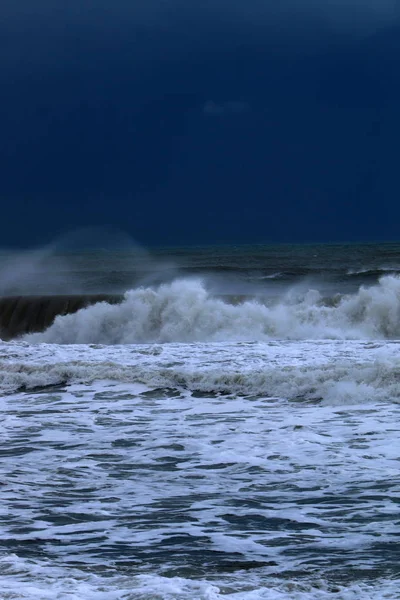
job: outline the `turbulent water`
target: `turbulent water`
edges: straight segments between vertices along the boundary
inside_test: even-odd
[[[399,598],[400,446],[400,246],[391,244],[365,246],[295,246],[159,250],[151,255],[134,251],[58,255],[47,252],[3,254],[0,260],[0,290],[3,296],[53,294],[122,294],[120,304],[101,302],[67,315],[59,315],[47,330],[0,343],[1,436],[0,511],[0,597],[5,599],[138,600],[230,599],[234,600]]]

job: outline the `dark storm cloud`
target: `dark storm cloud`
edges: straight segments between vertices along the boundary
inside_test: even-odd
[[[216,101],[209,100],[204,104],[203,109],[203,114],[213,116],[229,115],[233,115],[242,114],[248,112],[250,108],[249,104],[245,102],[236,100],[234,101],[214,102]]]
[[[125,23],[129,25],[139,25],[145,22],[152,26],[162,26],[190,15],[210,17],[212,14],[222,16],[226,22],[238,18],[259,21],[260,17],[275,23],[286,18],[312,17],[316,16],[333,21],[339,24],[377,21],[382,24],[393,18],[398,10],[397,0],[335,0],[331,1],[317,0],[282,0],[278,3],[274,0],[215,0],[208,2],[188,2],[184,0],[120,0],[116,2],[101,0],[72,0],[56,3],[51,0],[2,0],[2,16],[12,23],[23,19],[41,21],[51,18],[53,24],[77,22],[89,24],[93,27],[99,26],[100,21]]]
[[[119,0],[115,2],[100,0],[71,0],[62,3],[49,0],[3,0],[1,7],[0,27],[11,34],[29,34],[40,28],[40,37],[56,46],[58,36],[67,35],[73,29],[75,34],[84,31],[89,35],[109,34],[114,36],[115,42],[127,35],[132,39],[140,33],[152,35],[173,34],[179,30],[186,42],[207,44],[207,39],[203,37],[205,31],[210,33],[232,28],[236,31],[252,28],[253,34],[263,37],[292,34],[298,30],[304,38],[317,33],[318,26],[324,31],[331,29],[352,33],[374,31],[391,23],[399,14],[398,0],[301,0],[215,0],[208,2],[188,2],[184,0]],[[138,37],[138,44],[146,39]]]
[[[214,239],[267,239],[272,229],[277,239],[300,235],[311,237],[344,230],[337,222],[355,219],[356,209],[346,205],[363,195],[364,215],[375,214],[367,205],[383,201],[384,187],[393,196],[397,182],[394,154],[399,93],[396,87],[399,51],[396,24],[399,11],[394,0],[211,0],[207,2],[180,0],[108,0],[3,0],[0,10],[0,170],[4,208],[2,219],[10,225],[1,234],[17,244],[75,226],[108,223],[125,228],[144,242],[173,242]]]
[[[400,13],[397,0],[279,0],[214,0],[207,2],[189,2],[185,0],[76,0],[57,2],[49,0],[3,0],[0,10],[0,64],[3,78],[11,73],[15,78],[27,71],[33,74],[48,70],[60,70],[65,64],[80,70],[105,70],[116,62],[129,64],[131,70],[145,68],[153,61],[167,62],[197,60],[191,53],[229,52],[234,48],[270,48],[277,54],[309,52],[334,43],[340,44],[355,36],[367,36],[393,23]]]

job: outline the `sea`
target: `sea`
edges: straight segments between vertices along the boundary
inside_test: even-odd
[[[0,342],[0,594],[2,600],[323,600],[400,599],[400,244],[226,246],[143,249],[133,245],[65,251],[56,246],[27,251],[0,251],[0,293],[1,297],[106,294],[120,295],[119,303],[98,302],[71,314],[59,314],[45,331],[29,332]]]

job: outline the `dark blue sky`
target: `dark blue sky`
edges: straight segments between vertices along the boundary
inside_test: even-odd
[[[0,246],[26,246],[48,242],[62,232],[80,226],[108,224],[122,228],[143,244],[160,244],[377,240],[400,238],[399,116],[400,12],[395,0],[338,0],[332,3],[309,0],[217,0],[191,3],[186,0],[96,0],[3,0],[0,10],[0,177],[2,210]]]

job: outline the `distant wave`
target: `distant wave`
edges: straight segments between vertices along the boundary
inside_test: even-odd
[[[275,272],[277,273],[274,273],[266,275],[254,275],[250,278],[253,280],[258,280],[260,281],[265,280],[278,279],[282,277],[284,275],[280,272]]]
[[[63,344],[90,343],[109,344],[186,342],[261,341],[276,339],[387,339],[400,338],[400,276],[383,276],[377,285],[369,287],[361,287],[356,294],[339,296],[326,302],[318,291],[311,290],[300,295],[289,293],[278,302],[267,306],[254,298],[235,305],[210,294],[201,280],[182,279],[153,288],[143,287],[127,292],[121,304],[113,305],[102,302],[66,316],[58,316],[51,327],[46,332],[27,335],[24,339],[30,342],[43,342]]]
[[[349,269],[346,274],[349,276],[360,276],[358,275],[375,276],[379,277],[383,274],[394,274],[400,271],[400,266],[397,267],[383,266],[381,267],[362,267],[358,269]]]

